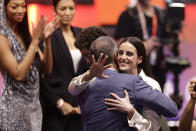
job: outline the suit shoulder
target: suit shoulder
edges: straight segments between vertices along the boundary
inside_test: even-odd
[[[161,11],[165,10],[159,6],[155,5],[154,8],[160,11]]]
[[[121,11],[120,17],[123,16],[129,15],[128,14],[128,10],[127,9],[125,10],[122,12]]]
[[[120,77],[120,78],[130,80],[128,81],[133,80],[137,80],[142,78],[138,75],[128,74],[123,73],[119,73]]]
[[[123,11],[120,15],[120,18],[124,18],[125,17],[126,18],[134,15],[135,9],[134,8],[130,8],[128,7],[127,9]]]

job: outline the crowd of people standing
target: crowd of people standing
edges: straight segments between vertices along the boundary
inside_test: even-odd
[[[115,130],[113,131],[125,130],[154,131],[159,130],[161,121],[161,115],[168,117],[175,117],[178,112],[175,102],[161,93],[161,87],[157,81],[153,79],[147,54],[160,44],[153,43],[150,48],[147,44],[152,42],[155,38],[160,37],[161,23],[159,15],[154,18],[154,14],[159,14],[159,10],[148,4],[148,0],[140,0],[138,5],[135,9],[127,10],[130,16],[134,11],[140,14],[137,20],[143,23],[147,22],[147,24],[136,25],[140,32],[139,36],[134,32],[123,35],[126,31],[119,24],[123,24],[122,15],[117,26],[115,38],[121,41],[118,48],[116,43],[107,33],[103,28],[97,26],[93,26],[83,29],[71,25],[76,9],[76,0],[53,0],[53,5],[55,17],[52,21],[47,24],[47,18],[42,16],[35,28],[33,25],[33,33],[31,37],[28,27],[27,4],[27,0],[0,0],[0,69],[3,80],[3,86],[0,101],[0,131],[7,131],[68,131]],[[145,12],[141,16],[142,7]],[[130,25],[134,26],[134,22]]]

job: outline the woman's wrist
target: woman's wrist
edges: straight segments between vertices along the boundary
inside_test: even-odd
[[[30,45],[34,46],[38,46],[40,42],[40,40],[38,39],[32,39],[32,44]]]
[[[51,48],[53,46],[51,44],[47,44],[45,43],[43,44],[44,48]]]
[[[50,37],[45,39],[44,40],[44,45],[43,43],[44,48],[51,48],[52,46],[52,45],[50,41]]]
[[[57,105],[56,105],[58,109],[59,107],[59,110],[62,106],[64,102],[64,100],[60,98],[59,100],[58,98]]]
[[[29,46],[29,49],[34,51],[36,54],[38,51],[38,49],[37,48],[33,46]]]

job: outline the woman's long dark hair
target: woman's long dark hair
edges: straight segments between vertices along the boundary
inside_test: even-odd
[[[24,42],[26,48],[27,50],[29,46],[31,41],[31,37],[28,26],[28,19],[27,12],[24,17],[22,22],[20,22],[17,26],[17,31],[22,38],[23,43]],[[9,0],[5,0],[4,3],[5,11],[8,10],[6,9],[8,4],[10,1],[11,0]],[[25,1],[26,3],[26,0]],[[27,6],[26,7],[27,9]]]
[[[131,44],[136,48],[138,57],[142,56],[142,61],[139,65],[138,63],[138,74],[141,70],[142,68],[143,70],[147,76],[152,77],[153,77],[152,74],[149,62],[149,59],[146,53],[146,50],[144,45],[142,41],[143,40],[138,39],[140,38],[134,37],[127,37],[125,38],[121,41],[119,47],[122,43],[127,42],[129,42]]]

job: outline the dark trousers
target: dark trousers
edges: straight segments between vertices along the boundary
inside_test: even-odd
[[[81,116],[79,115],[73,115],[63,116],[63,115],[59,113],[60,114],[43,114],[42,129],[42,131],[82,131],[82,123]]]

